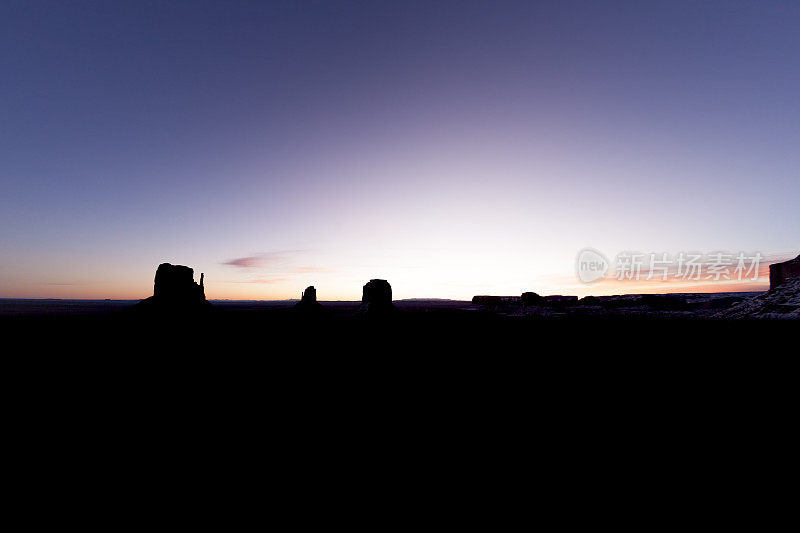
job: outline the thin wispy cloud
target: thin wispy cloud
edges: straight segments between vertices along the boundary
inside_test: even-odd
[[[297,276],[312,274],[330,273],[334,271],[325,267],[306,264],[302,264],[309,258],[302,258],[309,250],[282,250],[276,251],[259,253],[231,259],[221,263],[234,268],[242,276],[250,279],[231,280],[232,283],[245,284],[278,284],[291,281]]]
[[[289,260],[295,255],[304,252],[304,250],[285,250],[279,251],[260,253],[248,256],[236,258],[224,262],[221,264],[240,268],[246,269],[263,268],[278,265]]]
[[[265,258],[258,256],[248,256],[250,257],[245,257],[233,259],[222,263],[222,264],[242,268],[254,268],[258,267],[265,266],[266,262]]]

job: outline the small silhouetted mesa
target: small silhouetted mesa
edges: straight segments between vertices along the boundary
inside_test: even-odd
[[[577,304],[578,300],[578,296],[566,296],[558,295],[542,296],[534,292],[526,292],[518,296],[503,296],[477,295],[472,298],[472,303],[486,307],[523,306],[527,307],[532,306],[539,306],[560,307]]]
[[[301,300],[296,304],[296,308],[303,310],[319,310],[322,306],[316,301],[316,290],[314,286],[309,286],[302,292],[301,296]]]
[[[137,305],[141,308],[179,308],[186,309],[211,307],[206,299],[204,291],[204,274],[201,273],[200,284],[195,283],[193,275],[193,269],[187,266],[162,263],[157,267],[154,283],[154,295],[144,300]]]
[[[545,298],[534,292],[524,292],[520,298],[520,302],[525,306],[530,306],[541,305]]]
[[[377,313],[396,310],[392,303],[392,290],[388,281],[380,279],[373,279],[363,286],[363,290],[361,310],[371,313]]]

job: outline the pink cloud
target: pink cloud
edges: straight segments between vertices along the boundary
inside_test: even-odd
[[[243,268],[253,268],[263,266],[266,262],[264,257],[258,256],[251,256],[249,257],[245,257],[233,259],[223,263],[223,264]]]
[[[243,268],[262,268],[270,265],[279,264],[285,262],[293,255],[303,252],[303,250],[285,250],[281,251],[277,251],[257,254],[249,256],[232,259],[221,264]]]

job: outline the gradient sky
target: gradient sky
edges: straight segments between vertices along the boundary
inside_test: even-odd
[[[647,252],[760,252],[771,257],[794,257],[800,250],[800,1],[460,2],[239,2],[169,1],[47,2],[6,0],[0,4],[0,297],[142,298],[150,295],[156,266],[162,262],[185,264],[205,273],[208,298],[271,299],[297,297],[307,284],[317,285],[319,299],[359,299],[363,282],[376,277],[390,280],[396,297],[469,298],[475,294],[634,292],[608,284],[581,286],[573,272],[577,252],[588,245],[612,257],[623,249]]]

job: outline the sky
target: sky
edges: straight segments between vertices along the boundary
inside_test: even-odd
[[[800,254],[800,4],[796,1],[668,1],[314,2],[160,1],[52,2],[6,0],[0,4],[0,298],[143,298],[150,295],[157,264],[185,264],[204,274],[209,299],[296,299],[306,285],[316,285],[320,300],[360,299],[362,285],[372,277],[390,280],[395,298],[431,297],[467,299],[476,294],[593,294],[730,289],[728,285],[639,283],[609,280],[587,285],[576,279],[576,254],[589,246],[613,260],[620,252],[761,254],[772,261]],[[764,288],[765,277],[733,285]]]

